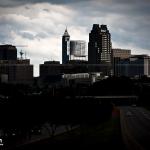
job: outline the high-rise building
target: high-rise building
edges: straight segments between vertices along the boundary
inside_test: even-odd
[[[0,45],[0,60],[17,60],[17,50],[15,46],[9,45]]]
[[[106,25],[103,25],[99,26],[99,24],[94,24],[92,29],[91,32],[90,34],[89,32],[89,36],[88,51],[88,60],[89,64],[100,64],[111,63],[111,35],[108,30]]]
[[[66,29],[62,37],[62,64],[64,64],[68,63],[70,54],[70,35],[68,33],[67,29]]]

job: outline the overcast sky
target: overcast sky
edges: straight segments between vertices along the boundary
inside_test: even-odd
[[[150,54],[150,0],[0,0],[0,43],[3,44],[3,43],[17,45],[27,45],[27,47],[17,47],[19,52],[21,49],[26,52],[27,58],[31,58],[31,63],[35,65],[34,74],[37,77],[39,73],[38,71],[39,67],[38,64],[42,64],[44,61],[51,60],[57,60],[61,61],[61,38],[67,25],[68,31],[70,35],[72,40],[85,40],[88,44],[88,36],[93,24],[106,24],[112,36],[112,46],[115,48],[122,48],[131,49],[133,54]]]

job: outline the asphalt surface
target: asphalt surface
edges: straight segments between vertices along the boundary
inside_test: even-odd
[[[147,110],[143,108],[134,106],[129,106],[131,107],[120,107],[120,118],[122,134],[124,142],[127,147],[127,149],[132,150],[150,150],[150,111]]]

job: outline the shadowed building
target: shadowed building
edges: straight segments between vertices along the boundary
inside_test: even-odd
[[[110,73],[110,65],[93,64],[56,64],[48,63],[50,64],[45,63],[44,64],[40,64],[40,77],[45,77],[49,75],[67,74],[76,73],[86,73],[99,72],[103,72],[104,75],[109,75]]]
[[[147,55],[133,55],[129,58],[125,59],[121,59],[116,63],[117,75],[118,76],[122,76],[135,77],[139,77],[145,75],[145,76],[149,76],[150,74],[150,57]]]
[[[69,74],[70,76],[74,76],[74,74],[84,74],[89,73],[87,74],[99,73],[103,76],[108,76],[110,73],[110,68],[111,66],[107,64],[88,64],[76,63],[70,64],[72,63],[65,64],[53,63],[49,62],[51,63],[44,62],[44,64],[40,64],[40,78],[42,82],[43,83],[54,82],[54,81],[58,82],[61,81],[63,75]],[[67,77],[69,76],[64,76]]]
[[[1,46],[0,47],[0,82],[11,83],[17,84],[18,83],[25,84],[29,84],[33,82],[33,65],[30,65],[30,60],[28,59],[17,59],[17,50],[15,46],[9,45],[3,45]]]
[[[9,45],[0,45],[0,60],[17,60],[17,50],[15,46]]]
[[[23,64],[0,64],[0,76],[1,82],[9,83],[18,84],[31,84],[33,81],[33,65]]]
[[[113,75],[118,76],[119,74],[119,73],[118,70],[119,72],[117,64],[123,59],[129,59],[131,56],[131,50],[118,48],[113,48],[112,51],[112,61],[113,71]]]
[[[130,57],[131,55],[131,50],[127,49],[116,48],[112,48],[112,57],[114,58],[118,57],[122,59],[125,59]]]
[[[89,32],[89,36],[88,51],[88,60],[89,64],[100,64],[111,63],[111,35],[108,30],[106,25],[103,25],[99,26],[99,24],[94,24],[92,29],[91,32],[90,34]]]

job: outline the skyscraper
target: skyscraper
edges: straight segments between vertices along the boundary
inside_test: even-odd
[[[111,63],[111,35],[108,30],[106,25],[103,25],[99,26],[99,24],[94,24],[92,29],[91,32],[90,34],[89,32],[89,36],[88,51],[88,60],[89,64],[100,64]]]
[[[68,63],[70,54],[70,35],[68,34],[67,27],[62,37],[62,64],[64,64]]]

